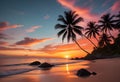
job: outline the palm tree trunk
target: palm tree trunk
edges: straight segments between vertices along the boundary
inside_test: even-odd
[[[98,47],[88,38],[84,35],[83,36],[93,44],[96,49]]]
[[[90,54],[90,53],[82,48],[76,40],[73,41],[78,45],[79,48],[88,54]]]

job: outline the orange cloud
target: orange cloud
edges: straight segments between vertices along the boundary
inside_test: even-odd
[[[84,8],[79,6],[79,7],[75,5],[76,0],[57,0],[61,5],[65,7],[70,9],[71,10],[75,11],[86,20],[89,21],[98,19],[98,16],[91,13],[91,8]],[[85,25],[85,24],[86,23],[82,24]]]
[[[20,48],[13,48],[0,46],[0,58],[2,56],[3,57],[7,56],[8,57],[14,57],[12,56],[19,57],[33,57],[31,58],[36,57],[55,57],[57,56],[53,56],[44,52],[37,50],[28,49]]]
[[[20,48],[14,48],[2,46],[0,46],[0,52],[2,50],[6,50],[4,52],[7,50],[11,51],[11,50],[15,51],[16,50],[26,50],[28,49]],[[10,53],[5,53],[8,54]]]
[[[31,28],[26,30],[26,32],[30,32],[30,33],[35,31],[37,29],[42,27],[40,26],[32,26]]]
[[[33,54],[34,52],[33,53],[30,49],[18,48],[14,48],[10,47],[0,46],[0,58],[2,53],[3,57],[6,56],[12,57],[13,56],[23,56],[27,54],[30,54],[31,56],[35,54]],[[31,54],[29,53],[32,52]]]
[[[26,37],[25,36],[24,40],[19,41],[15,43],[15,45],[28,46],[32,46],[38,44],[42,42],[44,42],[48,40],[51,40],[51,38],[45,38],[39,39]]]
[[[0,31],[3,31],[11,28],[15,28],[22,27],[24,25],[16,24],[11,25],[7,22],[0,22]]]
[[[119,0],[115,2],[110,9],[111,9],[112,12],[118,12],[119,9],[120,11],[120,0]]]
[[[4,46],[8,45],[8,42],[2,41],[0,41],[0,46]]]
[[[18,47],[11,46],[13,47],[9,46],[8,47],[2,46],[0,46],[0,54],[14,55],[18,54],[16,55],[20,55],[20,53],[24,53],[20,56],[27,54],[29,54],[29,56],[37,56],[52,57],[59,57],[64,58],[65,56],[74,57],[82,57],[86,55],[87,54],[83,51],[73,42],[74,43],[64,44],[58,44],[60,45],[50,44],[43,47],[44,48],[36,49],[37,50],[33,49],[20,48],[17,46]],[[38,39],[29,38],[25,38],[25,39],[20,41],[16,43],[16,45],[27,46],[32,46],[45,41],[50,40],[50,38]],[[82,47],[89,52],[91,52],[93,49],[93,45],[87,41],[87,40],[83,38],[84,39],[78,40],[78,41],[81,46]]]
[[[87,54],[83,51],[73,42],[74,43],[66,44],[55,45],[53,44],[47,45],[40,49],[39,51],[43,51],[44,52],[55,56],[64,57],[65,55],[69,55],[71,57],[82,57],[86,55]],[[93,49],[93,45],[88,41],[84,38],[79,40],[78,41],[81,46],[82,47],[89,52],[91,52]],[[95,40],[94,42],[96,43]]]
[[[8,35],[1,33],[0,34],[0,39],[9,39],[10,37]]]

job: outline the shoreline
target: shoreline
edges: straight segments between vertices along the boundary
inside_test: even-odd
[[[34,70],[27,72],[15,75],[12,75],[8,77],[2,78],[0,78],[1,80],[1,82],[8,82],[8,81],[12,82],[16,82],[17,79],[17,82],[26,82],[26,79],[29,82],[57,82],[55,81],[60,82],[120,82],[120,77],[119,79],[120,74],[119,71],[120,67],[119,63],[120,65],[120,58],[108,58],[110,59],[106,59],[90,60],[92,61],[88,60],[84,60],[80,62],[78,60],[78,63],[66,64],[54,67],[52,69],[48,70],[42,70],[40,69]],[[85,78],[76,76],[76,72],[80,69],[82,68],[86,69],[91,72],[95,72],[98,74],[94,76],[93,75],[89,75],[91,76]],[[14,70],[13,66],[12,67]],[[23,69],[23,66],[22,67]]]
[[[80,58],[78,57],[72,58],[69,60],[92,60],[105,59],[118,58],[120,58],[120,55],[107,56],[97,57],[93,56],[93,57],[89,55],[88,56]]]

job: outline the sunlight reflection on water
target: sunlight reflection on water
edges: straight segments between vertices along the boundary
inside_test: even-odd
[[[59,81],[57,82],[62,82],[60,81],[66,82],[67,80],[65,79],[76,78],[77,78],[76,75],[75,76],[77,70],[81,68],[88,68],[87,64],[91,63],[88,61],[79,61],[76,63],[67,64],[59,65],[54,67],[49,70],[43,70],[39,69],[24,73],[10,76],[6,77],[1,79],[0,82],[51,82],[57,80]],[[41,59],[38,61],[49,61],[51,63],[66,63],[73,62],[72,60],[60,59],[53,59],[45,60]],[[32,61],[30,59],[24,60],[26,59],[20,59],[20,62],[19,59],[11,60],[11,62],[9,58],[9,60],[5,60],[3,61],[7,61],[5,62],[10,61],[10,62],[10,65],[13,61],[15,64],[15,61],[17,61],[16,63],[24,63]],[[12,66],[6,67],[4,68],[6,69],[2,68],[3,70],[8,69],[13,69],[13,70],[18,68],[18,69],[26,67],[30,68],[32,66],[28,66],[22,65],[24,66],[20,65],[22,66]],[[33,59],[32,60],[33,62]]]
[[[120,77],[119,79],[120,73],[119,74],[120,65],[117,65],[120,63],[120,59],[104,59],[102,60],[98,60],[93,62],[89,61],[78,61],[77,63],[73,63],[69,64],[59,65],[54,67],[49,70],[41,70],[39,67],[39,69],[24,73],[10,76],[4,78],[0,78],[0,82],[120,82]],[[92,74],[91,76],[87,78],[77,77],[76,74],[77,70],[81,69],[82,68],[88,69],[91,72],[95,71],[98,74],[94,76]],[[63,64],[63,60],[59,60],[59,62],[57,59],[53,60],[52,58],[51,63],[55,63],[56,61],[60,63],[62,62]],[[64,62],[69,62],[72,60],[64,60]],[[22,68],[24,67],[22,66],[21,66]],[[15,68],[14,66],[13,68]],[[18,67],[19,69],[19,66]]]
[[[69,68],[68,64],[66,64],[66,68],[67,74],[70,74]]]

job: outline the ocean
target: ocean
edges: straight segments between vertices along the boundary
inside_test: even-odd
[[[0,82],[120,82],[120,77],[119,79],[120,73],[119,74],[120,64],[120,59],[109,59],[95,60],[91,61],[79,60],[70,60],[66,59],[52,58],[0,58]],[[46,62],[56,65],[56,66],[51,68],[51,69],[46,70],[42,69],[37,66],[31,66],[28,64],[34,61],[40,61],[41,63]],[[82,78],[84,77],[78,77],[76,74],[79,69],[80,69],[83,68],[89,70],[91,72],[95,72],[98,74],[94,76],[92,75],[88,77]]]

